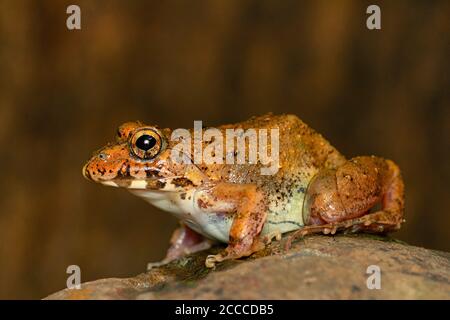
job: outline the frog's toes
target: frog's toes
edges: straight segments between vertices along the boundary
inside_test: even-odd
[[[154,268],[160,267],[168,263],[169,262],[162,260],[164,261],[155,262],[151,262],[147,264],[147,271],[148,271]]]
[[[216,263],[224,260],[223,256],[220,254],[216,254],[218,255],[208,255],[205,261],[205,266],[208,268],[214,268]]]
[[[276,241],[280,241],[282,237],[282,235],[280,231],[278,230],[274,231],[273,231],[266,235],[263,240],[264,244],[267,245],[271,243],[275,238]]]
[[[153,269],[154,268],[160,267],[164,264],[160,262],[150,262],[148,263],[147,264],[147,271],[149,271]]]
[[[337,232],[337,228],[336,226],[332,226],[328,228],[323,228],[322,233],[326,235],[329,234],[333,235]]]

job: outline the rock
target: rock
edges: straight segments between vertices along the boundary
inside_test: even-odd
[[[45,299],[450,299],[450,253],[434,251],[408,245],[393,239],[369,235],[339,235],[335,236],[310,236],[295,242],[287,253],[283,249],[284,241],[276,242],[249,258],[221,263],[213,270],[205,269],[204,262],[207,255],[219,251],[217,247],[207,251],[195,254],[131,278],[121,279],[113,278],[99,280],[82,284],[81,289],[66,289],[50,295]],[[367,280],[370,274],[365,273],[370,265],[380,266],[381,274],[381,289],[368,289]]]

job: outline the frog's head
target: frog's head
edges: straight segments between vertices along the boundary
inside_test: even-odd
[[[156,126],[145,125],[139,122],[126,122],[118,128],[115,142],[107,145],[94,153],[92,157],[84,166],[82,172],[87,179],[106,185],[126,188],[136,190],[140,189],[173,191],[201,183],[202,174],[194,164],[185,162],[173,161],[171,155],[172,146],[168,138],[171,133],[171,129],[161,129]]]

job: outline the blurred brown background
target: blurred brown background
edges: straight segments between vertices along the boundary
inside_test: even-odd
[[[125,191],[96,185],[83,179],[80,169],[92,152],[112,139],[117,124],[135,119],[170,127],[191,127],[194,120],[203,120],[208,126],[237,121],[270,111],[295,113],[327,138],[346,156],[375,154],[393,159],[402,167],[407,189],[407,222],[396,237],[415,245],[450,251],[450,217],[448,205],[450,171],[449,164],[450,101],[449,97],[450,1],[264,1],[258,0],[176,1],[30,1],[2,0],[0,4],[0,140],[1,144],[0,221],[0,298],[41,298],[66,286],[66,266],[74,263],[81,267],[82,282],[107,277],[126,277],[145,271],[146,263],[162,258],[176,220]],[[382,31],[369,31],[366,27],[366,7],[373,2],[381,6]],[[69,31],[66,27],[66,6],[78,3],[82,13],[82,31]]]

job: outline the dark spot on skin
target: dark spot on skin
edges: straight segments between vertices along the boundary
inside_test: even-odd
[[[178,187],[180,187],[193,186],[193,182],[187,178],[181,177],[183,178],[177,178],[173,179],[171,183],[175,186]]]
[[[307,192],[306,191],[304,187],[300,187],[298,190],[298,192],[303,193]]]
[[[129,166],[128,162],[124,162],[121,167],[117,172],[117,177],[120,178],[126,178],[130,176],[130,164]]]
[[[184,200],[186,199],[186,193],[181,193],[180,196],[181,199]]]
[[[101,168],[97,166],[97,169],[98,171],[101,175],[102,177],[106,171],[106,169],[102,168]]]
[[[202,199],[198,199],[197,203],[200,208],[206,209],[208,206],[208,204],[204,201]]]
[[[159,172],[158,170],[150,169],[145,169],[146,177],[149,178],[154,178],[159,177]]]
[[[165,187],[166,183],[166,182],[158,180],[155,182],[155,184],[156,188],[161,189],[163,189]]]

